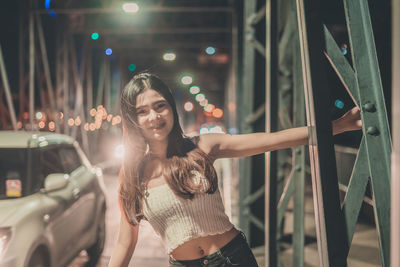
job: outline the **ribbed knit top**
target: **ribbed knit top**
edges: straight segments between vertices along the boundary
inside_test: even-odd
[[[202,192],[195,194],[194,199],[184,199],[176,196],[166,183],[162,185],[148,189],[143,204],[143,214],[163,241],[169,255],[177,247],[194,238],[223,233],[230,230],[233,226],[225,212],[221,196],[219,190],[212,194]],[[200,177],[196,174],[195,179]],[[200,178],[201,182],[206,181]],[[203,182],[203,189],[206,188]]]

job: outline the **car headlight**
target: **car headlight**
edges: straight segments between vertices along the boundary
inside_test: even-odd
[[[12,231],[11,227],[1,227],[0,230],[0,256],[5,251],[10,240],[12,235]]]

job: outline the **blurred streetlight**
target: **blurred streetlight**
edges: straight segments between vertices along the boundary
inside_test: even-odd
[[[216,51],[214,47],[210,46],[205,49],[207,50],[205,50],[208,55],[212,55],[215,54],[215,50]]]
[[[197,102],[200,102],[205,99],[205,95],[201,93],[197,94],[195,98]]]
[[[191,94],[198,94],[200,92],[200,88],[197,86],[191,86],[189,90]]]
[[[124,11],[124,12],[129,13],[135,13],[139,11],[139,6],[135,3],[124,3],[122,6],[122,7]]]
[[[193,110],[194,106],[192,102],[188,101],[184,104],[184,107],[185,111],[189,112]]]
[[[168,53],[164,53],[163,56],[163,60],[166,61],[174,61],[176,58],[176,54],[171,52],[166,52]]]
[[[193,78],[192,77],[188,75],[185,75],[181,77],[181,83],[185,85],[188,85],[192,83],[193,82]]]

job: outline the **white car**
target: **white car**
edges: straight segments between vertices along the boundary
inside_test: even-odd
[[[70,262],[80,251],[84,250],[88,252],[90,259],[87,265],[94,266],[100,256],[104,246],[105,238],[105,218],[106,204],[101,169],[92,166],[80,148],[77,142],[70,137],[59,134],[42,132],[0,131],[0,267],[26,267],[37,266],[50,267],[64,266]]]

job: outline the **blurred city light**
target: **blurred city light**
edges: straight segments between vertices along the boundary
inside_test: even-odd
[[[72,127],[73,126],[75,122],[73,118],[69,118],[71,119],[68,119],[68,125]]]
[[[188,101],[184,104],[184,107],[185,111],[189,112],[193,110],[194,106],[192,102]]]
[[[37,112],[35,115],[36,119],[39,120],[43,118],[43,113],[41,112]]]
[[[340,109],[343,109],[344,105],[344,102],[338,99],[335,101],[335,106]]]
[[[193,82],[193,78],[192,77],[188,75],[184,75],[183,77],[182,75],[181,82],[182,84],[187,85],[191,84]]]
[[[95,32],[91,34],[91,38],[94,40],[97,40],[99,38],[99,34],[96,32]]]
[[[204,126],[205,127],[201,127],[199,131],[199,134],[205,134],[209,133],[209,129],[208,128]]]
[[[121,158],[120,159],[124,157],[124,148],[122,144],[118,144],[120,145],[117,145],[115,149],[114,154],[117,158]]]
[[[55,123],[52,121],[50,121],[48,126],[50,131],[54,131],[55,129]]]
[[[130,64],[128,68],[130,72],[131,71],[132,72],[136,70],[136,65],[134,64]]]
[[[189,90],[191,94],[198,94],[200,92],[200,88],[197,86],[191,86]]]
[[[210,127],[209,130],[210,133],[225,133],[221,127],[219,126],[213,126],[215,127]]]
[[[204,108],[204,110],[207,112],[211,112],[209,113],[213,112],[214,108],[215,110],[215,106],[212,104],[207,104]]]
[[[94,117],[96,114],[97,113],[96,109],[92,108],[90,111],[90,115]]]
[[[50,11],[49,14],[50,16],[54,18],[58,16],[57,15],[54,11]]]
[[[215,118],[221,118],[223,116],[223,112],[222,109],[218,108],[216,108],[212,113]]]
[[[51,0],[45,0],[45,9],[48,9],[46,10],[50,9],[50,4]]]
[[[206,99],[204,99],[199,102],[200,106],[204,107],[208,104],[208,100]]]
[[[208,55],[212,55],[215,54],[215,50],[216,51],[214,47],[210,46],[205,49],[207,50],[205,50]]]
[[[124,12],[129,13],[135,13],[139,11],[139,6],[135,3],[124,3],[122,6],[122,7],[124,11]]]
[[[195,98],[197,102],[199,102],[205,99],[205,95],[201,93],[197,94]]]
[[[105,51],[105,53],[108,57],[109,56],[112,54],[112,49],[111,48],[107,48]]]
[[[166,52],[168,53],[164,53],[163,56],[163,60],[168,61],[174,61],[176,58],[176,54],[171,52]]]
[[[80,126],[81,122],[82,122],[80,118],[80,116],[78,116],[75,120],[75,124],[76,126]]]

